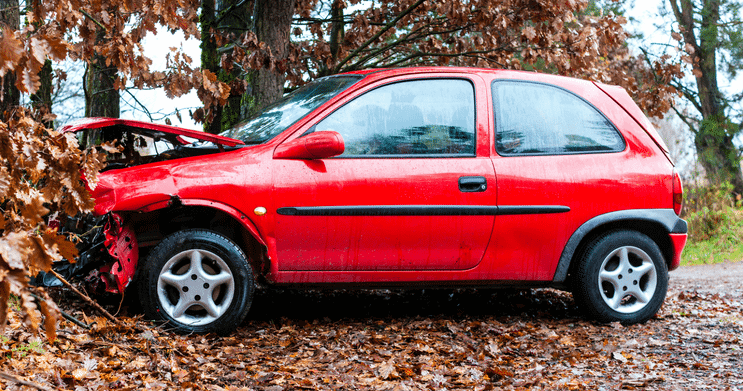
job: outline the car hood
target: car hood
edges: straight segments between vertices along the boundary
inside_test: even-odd
[[[183,136],[224,146],[231,147],[244,144],[243,141],[231,138],[199,131],[181,128],[167,125],[157,124],[134,120],[111,118],[97,117],[81,119],[70,123],[59,128],[59,132],[72,132],[74,133],[88,129],[96,129],[114,126],[122,126],[135,129],[142,133],[147,133],[153,136],[166,135]],[[190,144],[185,139],[179,138],[179,142],[183,144]]]

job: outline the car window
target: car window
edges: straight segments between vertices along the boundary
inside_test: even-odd
[[[492,88],[496,129],[496,151],[502,155],[547,154],[561,154],[622,151],[625,146],[624,141],[613,125],[602,113],[581,98],[561,88],[538,83],[515,81],[495,81]]]
[[[259,113],[249,120],[221,133],[222,136],[239,139],[246,144],[258,144],[268,141],[283,131],[310,112],[352,85],[363,77],[355,75],[347,75],[343,76],[334,76],[322,78],[307,84],[266,107]]]
[[[366,93],[338,109],[316,125],[315,130],[332,130],[341,134],[345,143],[345,152],[339,157],[360,157],[453,155],[457,156],[466,155],[475,156],[475,118],[474,89],[470,81],[459,79],[428,79],[400,82],[383,86]]]

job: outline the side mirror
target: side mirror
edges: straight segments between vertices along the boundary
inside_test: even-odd
[[[279,159],[322,159],[337,156],[343,153],[345,149],[344,141],[341,135],[334,131],[317,131],[282,144],[277,147],[274,153],[274,158]]]

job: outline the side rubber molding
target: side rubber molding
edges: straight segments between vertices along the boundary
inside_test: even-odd
[[[571,236],[563,250],[552,283],[561,284],[566,281],[571,261],[575,252],[580,244],[587,235],[596,228],[602,225],[624,221],[645,221],[659,224],[665,228],[667,234],[685,234],[689,231],[686,221],[678,217],[672,209],[635,209],[631,210],[616,211],[597,216],[583,223]],[[678,255],[674,258],[678,259]]]
[[[306,207],[281,207],[277,209],[277,214],[289,216],[464,216],[487,215],[515,215],[565,213],[570,211],[570,207],[555,205],[500,206],[478,205],[361,205],[357,206],[328,206]]]

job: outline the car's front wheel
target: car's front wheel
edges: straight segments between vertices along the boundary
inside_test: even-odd
[[[667,266],[657,244],[647,236],[637,231],[624,230],[610,232],[593,240],[587,247],[573,274],[573,292],[578,305],[589,313],[591,317],[603,322],[619,321],[623,324],[631,324],[645,322],[658,312],[666,296],[668,280]]]
[[[221,334],[229,333],[243,321],[251,305],[255,284],[251,268],[243,252],[234,242],[215,232],[204,230],[184,230],[166,237],[150,253],[146,261],[141,265],[139,291],[145,315],[150,319],[166,322],[168,326],[178,331],[201,333],[213,332]]]

